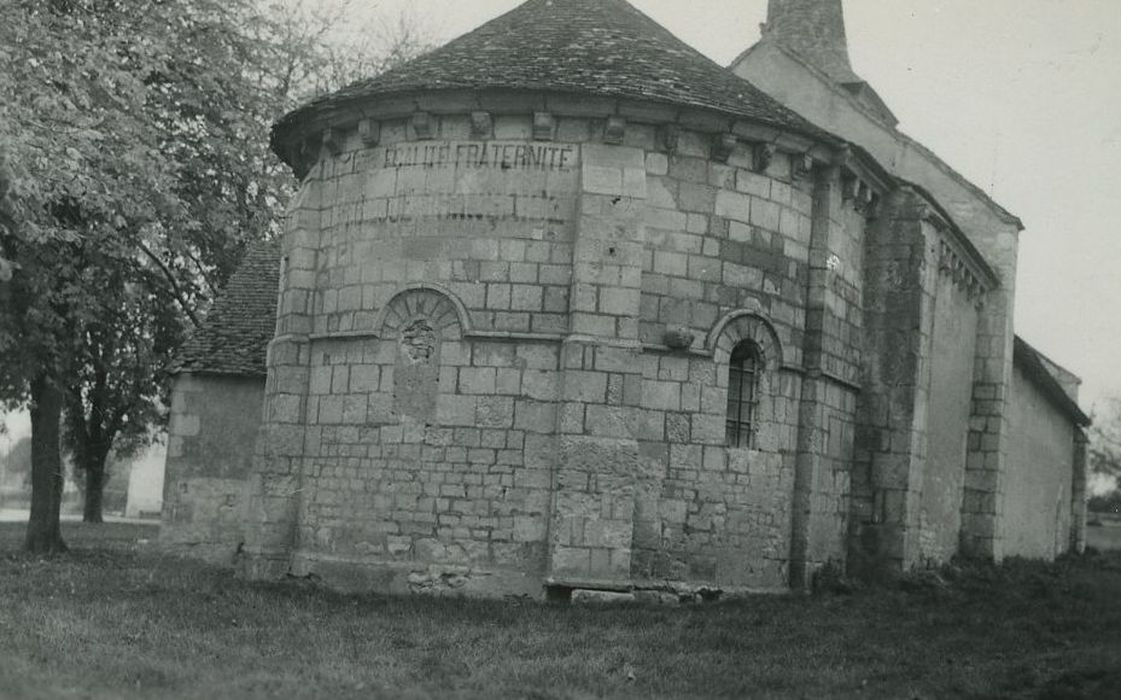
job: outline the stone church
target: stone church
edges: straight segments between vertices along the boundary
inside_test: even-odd
[[[901,130],[885,101],[849,65],[841,0],[771,0],[761,40],[726,68],[710,61],[623,0],[531,0],[410,63],[304,105],[275,124],[271,146],[301,181],[281,240],[254,248],[176,364],[161,541],[170,547],[231,561],[247,576],[313,575],[344,589],[467,595],[565,596],[576,590],[736,594],[807,587],[823,565],[873,578],[962,556],[993,560],[1014,556],[1050,558],[1083,547],[1086,415],[1076,403],[1079,379],[1015,336],[1013,326],[1019,220]]]

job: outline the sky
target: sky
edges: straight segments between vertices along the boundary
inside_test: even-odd
[[[1121,369],[1115,356],[1121,346],[1121,224],[1121,23],[1121,0],[847,0],[844,7],[853,68],[877,90],[900,120],[900,129],[929,147],[1026,223],[1021,237],[1015,320],[1017,332],[1049,357],[1083,377],[1082,405],[1089,410],[1106,396],[1121,396]],[[759,24],[765,20],[767,0],[632,0],[633,4],[722,66],[759,39]],[[407,12],[441,44],[515,7],[520,0],[353,0],[354,27]]]

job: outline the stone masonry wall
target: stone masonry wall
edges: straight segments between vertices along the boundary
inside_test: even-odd
[[[644,483],[636,515],[635,574],[639,579],[703,582],[714,587],[773,588],[786,586],[790,545],[790,525],[800,377],[783,372],[784,363],[800,364],[812,206],[812,182],[793,181],[789,158],[776,158],[766,173],[757,171],[754,155],[749,149],[734,149],[725,164],[709,160],[708,143],[689,134],[673,154],[650,153],[647,158],[648,206],[646,210],[647,246],[642,278],[641,334],[644,343],[662,345],[667,331],[684,331],[696,338],[691,349],[712,349],[714,357],[692,357],[687,353],[648,353],[643,359],[643,405],[640,434]],[[725,447],[729,356],[735,344],[747,340],[755,341],[763,355],[752,449]],[[718,328],[727,313],[747,312]]]
[[[1003,210],[928,149],[900,132],[842,87],[831,83],[828,77],[791,57],[776,44],[764,40],[742,56],[732,70],[817,124],[866,149],[892,173],[908,181],[918,183],[938,200],[1000,278],[999,287],[990,291],[978,319],[970,443],[966,481],[966,510],[962,512],[963,555],[999,560],[1003,555],[1003,484],[1010,447],[1009,433],[1010,393],[1013,352],[1013,320],[1020,221]]]
[[[701,581],[723,588],[777,588],[789,585],[794,493],[800,448],[808,461],[803,508],[817,517],[798,537],[812,539],[813,559],[843,558],[848,471],[851,455],[856,370],[858,366],[864,217],[842,202],[838,173],[797,172],[792,158],[776,157],[760,173],[755,152],[735,149],[725,164],[708,161],[705,144],[684,139],[677,153],[648,155],[647,260],[643,271],[642,333],[645,343],[660,343],[667,331],[686,331],[695,337],[694,351],[711,342],[713,358],[668,353],[645,356],[641,442],[644,486],[636,515],[636,575],[639,579]],[[766,366],[759,381],[754,443],[750,449],[725,447],[728,359],[733,347],[742,340],[753,340],[763,351]],[[817,373],[809,396],[799,370],[808,365],[805,348],[810,346]],[[725,313],[742,314],[706,338]],[[817,182],[832,177],[832,198]]]
[[[807,307],[805,381],[803,385],[795,492],[794,543],[791,580],[797,587],[809,587],[818,568],[828,563],[839,563],[846,558],[857,404],[860,393],[869,389],[859,386],[863,355],[866,264],[865,244],[869,219],[875,219],[879,197],[837,165],[819,172],[815,185],[815,207],[810,256],[810,293]]]
[[[850,572],[869,576],[913,564],[915,554],[914,538],[918,533],[916,518],[926,444],[924,413],[928,400],[929,359],[931,292],[925,285],[927,254],[921,203],[913,191],[901,187],[886,199],[866,241],[867,279],[865,312],[866,346],[864,392],[860,397],[859,420],[852,488],[852,537],[848,562]]]
[[[181,374],[176,377],[172,392],[165,479],[164,509],[159,542],[178,550],[208,559],[229,561],[241,541],[244,513],[243,489],[250,470],[254,442],[260,422],[264,388],[264,379]]]
[[[570,334],[563,339],[562,394],[557,426],[558,448],[554,471],[548,583],[558,587],[616,587],[629,580],[632,566],[633,524],[638,447],[637,411],[644,401],[640,380],[639,309],[642,261],[645,257],[645,229],[641,220],[647,194],[643,148],[628,144],[608,145],[593,142],[582,144],[578,233],[573,254]],[[641,128],[631,136],[642,138]]]
[[[927,431],[927,460],[923,471],[922,492],[919,517],[921,559],[943,562],[958,554],[963,503],[965,466],[970,413],[979,300],[956,278],[950,259],[933,261],[928,270],[935,276],[929,356],[931,370],[928,408],[926,413]]]
[[[806,456],[803,508],[815,543],[804,556],[819,563],[842,557],[860,344],[864,217],[843,194],[840,169],[815,169],[810,158],[738,142],[717,157],[712,134],[676,128],[670,145],[661,126],[546,114],[475,114],[420,114],[330,136],[290,218],[278,337],[270,354],[270,420],[262,434],[249,520],[251,558],[281,560],[286,545],[295,574],[315,573],[343,586],[405,592],[541,595],[542,584],[563,588],[683,585],[742,590],[788,586],[798,455]],[[754,442],[749,450],[724,446],[729,354],[740,340],[754,340],[763,356]],[[805,348],[814,334],[813,392],[804,390]],[[808,403],[815,422],[812,435],[799,433]],[[810,294],[817,300],[812,320],[806,313]],[[247,568],[259,576],[273,565]]]
[[[985,287],[945,223],[915,191],[903,186],[887,199],[867,241],[868,271],[866,315],[866,392],[862,395],[853,486],[853,516],[849,566],[853,572],[868,575],[909,568],[919,564],[945,561],[959,551],[961,515],[972,506],[966,484],[970,405],[975,352],[972,346]]]
[[[369,149],[360,144],[326,161],[320,173],[324,183],[323,222],[312,306],[311,360],[296,569],[346,576],[365,570],[375,585],[392,590],[538,591],[546,568],[545,543],[558,394],[559,340],[568,323],[578,150],[567,144],[531,142],[531,119],[496,119],[492,133],[472,135],[468,116],[440,118],[430,141],[409,121],[381,128],[381,146]]]

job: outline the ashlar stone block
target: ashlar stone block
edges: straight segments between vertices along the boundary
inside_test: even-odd
[[[742,222],[751,222],[751,209],[753,202],[750,196],[726,190],[719,190],[716,195],[714,210],[715,215]]]

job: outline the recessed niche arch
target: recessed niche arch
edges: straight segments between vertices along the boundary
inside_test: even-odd
[[[470,328],[470,319],[469,314],[462,302],[450,292],[438,286],[424,284],[407,287],[396,294],[383,306],[375,321],[374,330],[382,339],[395,339],[410,322],[421,317],[426,318],[443,339],[460,339]]]
[[[744,340],[751,340],[757,345],[763,360],[763,366],[768,370],[776,370],[784,365],[783,348],[776,331],[768,320],[754,310],[740,310],[727,313],[718,320],[711,330],[706,340],[706,347],[712,352],[717,363],[726,365],[734,347]]]
[[[382,308],[376,328],[381,341],[395,344],[395,362],[393,372],[393,411],[398,417],[428,424],[434,423],[437,415],[441,351],[444,343],[461,341],[465,328],[466,311],[459,300],[443,290],[426,286],[417,286],[400,291]]]

